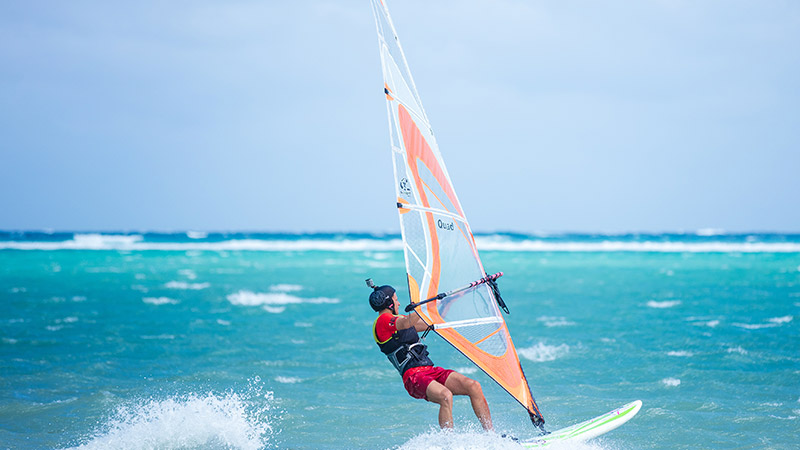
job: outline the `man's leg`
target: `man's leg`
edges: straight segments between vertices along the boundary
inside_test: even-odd
[[[493,427],[492,421],[488,405],[479,382],[475,381],[456,372],[452,372],[448,377],[445,383],[445,387],[451,391],[453,395],[469,395],[473,409],[482,426],[486,430],[491,430]]]
[[[426,396],[429,401],[436,403],[440,405],[438,420],[441,428],[453,428],[452,408],[453,394],[447,387],[433,380],[428,386],[426,390]]]

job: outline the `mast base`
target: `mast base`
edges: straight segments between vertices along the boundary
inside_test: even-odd
[[[545,423],[544,419],[540,416],[528,410],[530,419],[534,426],[540,429],[541,433],[540,435],[545,435],[550,434],[544,427]]]

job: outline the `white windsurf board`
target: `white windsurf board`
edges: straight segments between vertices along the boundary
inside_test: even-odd
[[[564,428],[557,430],[545,435],[529,440],[524,441],[519,443],[525,448],[538,448],[548,446],[557,443],[571,441],[584,441],[599,436],[615,429],[628,421],[638,413],[642,405],[641,400],[637,400],[621,407],[589,420]]]

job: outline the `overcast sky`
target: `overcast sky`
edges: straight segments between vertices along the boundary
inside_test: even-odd
[[[0,229],[117,230],[398,231],[386,111],[374,20],[368,0],[173,2],[38,1],[0,2]],[[419,91],[468,219],[475,231],[692,231],[706,227],[735,231],[800,231],[800,1],[635,1],[389,0],[389,6]]]

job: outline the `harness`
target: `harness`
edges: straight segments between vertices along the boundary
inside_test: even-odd
[[[389,339],[382,341],[378,340],[376,328],[377,322],[377,318],[373,327],[374,338],[381,351],[386,355],[390,362],[398,371],[402,375],[407,370],[414,367],[430,366],[434,365],[428,355],[427,346],[420,342],[419,336],[417,332],[413,327],[401,330],[396,330]]]

